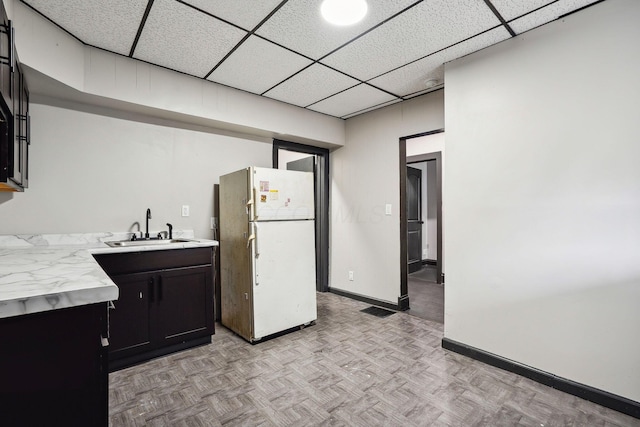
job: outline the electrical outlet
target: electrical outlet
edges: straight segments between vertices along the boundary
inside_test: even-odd
[[[189,205],[182,205],[182,217],[189,217],[190,213]]]
[[[353,271],[349,271],[348,274],[349,281],[353,281],[354,279],[354,273]]]
[[[385,215],[392,215],[392,205],[390,204],[386,204],[385,207]]]

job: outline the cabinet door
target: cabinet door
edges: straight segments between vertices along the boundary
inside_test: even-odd
[[[193,339],[212,335],[214,330],[212,266],[169,270],[163,271],[158,277],[157,302],[153,307],[153,314],[156,324],[156,332],[155,337],[158,341],[158,345],[163,346],[176,344]]]
[[[110,360],[128,356],[150,350],[152,343],[150,316],[150,304],[154,303],[155,275],[147,273],[137,273],[111,277],[113,281],[119,288],[119,298],[114,303],[115,307],[109,311],[109,329],[110,341],[109,356]]]
[[[11,23],[2,10],[0,13],[1,17],[0,26],[0,90],[5,104],[10,108],[12,107],[12,87],[13,55],[13,42],[12,33],[13,31]]]
[[[20,150],[20,162],[21,184],[24,189],[28,188],[29,164],[30,127],[29,102],[29,93],[25,77],[21,74],[20,83],[19,112],[18,119],[19,124],[18,131],[18,135]]]
[[[108,426],[108,388],[106,367],[101,356],[103,351],[102,342],[106,329],[106,303],[99,303],[0,319],[0,423],[4,426]]]
[[[25,154],[20,133],[22,119],[20,109],[21,105],[20,101],[23,76],[20,66],[16,62],[13,77],[13,117],[11,133],[10,152],[13,158],[13,162],[9,166],[9,177],[16,185],[21,187],[23,183],[23,176],[24,158]]]

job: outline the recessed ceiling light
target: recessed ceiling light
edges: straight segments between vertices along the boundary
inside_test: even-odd
[[[321,6],[321,14],[326,20],[332,24],[342,26],[351,25],[356,23],[363,19],[367,12],[368,7],[365,0],[324,0]]]

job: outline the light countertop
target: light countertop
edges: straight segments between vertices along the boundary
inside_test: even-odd
[[[218,242],[214,240],[192,239],[192,233],[187,232],[176,232],[173,237],[191,239],[190,241],[160,245],[148,245],[112,248],[106,245],[105,241],[126,240],[131,233],[107,233],[52,235],[30,235],[0,236],[0,318],[15,316],[69,307],[117,300],[119,292],[117,287],[93,258],[93,254],[101,254],[218,246]]]

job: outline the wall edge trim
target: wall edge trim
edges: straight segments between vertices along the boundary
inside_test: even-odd
[[[329,287],[329,292],[337,295],[342,296],[363,302],[377,306],[397,311],[402,311],[398,305],[384,301],[372,298],[366,296],[337,289]]]

